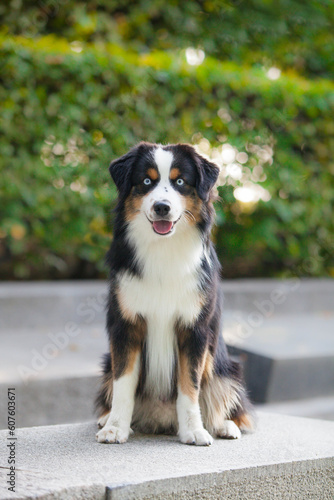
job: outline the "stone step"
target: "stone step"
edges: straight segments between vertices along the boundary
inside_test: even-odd
[[[33,330],[12,330],[2,335],[1,341],[0,362],[0,429],[6,425],[6,395],[8,387],[15,387],[18,397],[17,418],[19,427],[91,421],[94,414],[94,401],[98,389],[100,370],[100,362],[102,355],[107,349],[107,341],[103,325],[96,324],[89,327],[84,325],[78,326],[77,334],[69,336],[64,329],[56,329],[50,330],[40,327]]]
[[[334,313],[320,311],[316,313],[306,313],[298,315],[272,315],[251,326],[247,314],[240,315],[238,321],[234,311],[227,319],[225,329],[225,338],[229,344],[229,352],[238,357],[242,363],[249,393],[253,401],[261,403],[334,395]]]
[[[329,396],[325,397],[320,397],[304,399],[301,400],[287,401],[275,403],[260,404],[256,405],[258,410],[264,412],[275,413],[287,415],[304,417],[315,418],[334,421],[334,396]]]
[[[0,499],[73,499],[154,500],[191,499],[195,498],[208,499],[235,498],[242,500],[278,498],[283,499],[302,498],[330,500],[334,496],[334,423],[330,422],[269,414],[259,414],[257,430],[252,434],[235,441],[215,440],[211,447],[199,447],[183,445],[174,436],[152,436],[134,435],[124,445],[108,445],[95,443],[96,426],[92,423],[19,429],[15,432],[16,441],[8,440],[8,431],[0,431],[0,441],[11,445],[16,457],[15,470],[15,494],[8,491],[8,459],[10,448],[1,446]]]
[[[91,326],[79,325],[77,335],[67,335],[64,329],[49,331],[40,327],[33,330],[12,330],[2,335],[0,357],[0,394],[5,393],[9,386],[15,386],[20,396],[21,405],[18,409],[18,418],[21,426],[44,425],[59,423],[67,423],[91,420],[93,413],[93,402],[97,391],[100,369],[99,365],[102,354],[107,351],[107,341],[103,325],[96,324]],[[300,344],[305,352],[298,355],[298,342],[293,343],[293,339],[298,337],[297,327],[300,321],[299,317],[280,316],[267,319],[265,325],[254,333],[253,337],[245,340],[254,344],[246,349],[244,346],[231,346],[230,351],[239,357],[244,366],[247,385],[253,400],[260,403],[273,403],[282,401],[334,396],[334,354],[331,350],[334,338],[330,327],[325,328],[325,321],[322,327],[323,342],[327,350],[327,355],[319,351],[320,347],[314,346],[313,333],[306,328],[301,330]],[[287,343],[286,358],[280,353],[279,339],[286,341],[290,334],[293,338]],[[5,423],[1,417],[5,414],[6,400],[0,396],[0,429]],[[226,320],[225,336],[230,336],[233,325]],[[313,316],[309,315],[304,321],[307,325],[312,325]],[[284,334],[275,335],[275,330],[279,325]],[[310,352],[304,355],[308,345],[303,336],[310,342]],[[271,356],[268,349],[272,349]]]
[[[40,425],[89,421],[92,417],[93,403],[98,383],[100,357],[107,349],[107,340],[104,327],[105,315],[104,306],[106,287],[105,282],[64,282],[44,283],[8,283],[0,285],[0,331],[1,339],[0,362],[0,394],[5,393],[8,387],[14,385],[17,389],[21,403],[18,408],[18,418],[21,426]],[[334,280],[279,281],[275,280],[241,280],[233,282],[225,282],[225,322],[224,335],[234,354],[238,355],[244,365],[248,387],[254,401],[270,403],[294,399],[334,395],[334,312],[326,307],[334,304]],[[6,398],[0,397],[0,429],[5,425]],[[289,307],[300,311],[304,306],[310,309],[296,315],[286,312]]]
[[[4,282],[0,284],[0,332],[9,329],[32,328],[49,324],[55,327],[64,326],[67,321],[89,325],[96,323],[103,323],[105,314],[104,310],[107,288],[106,281],[83,281],[31,282]],[[250,313],[256,312],[266,318],[268,314],[297,314],[305,312],[333,311],[334,297],[334,279],[303,279],[295,278],[290,280],[264,279],[229,280],[223,282],[226,310],[239,311]]]
[[[91,421],[94,416],[94,402],[99,384],[99,377],[95,375],[84,377],[75,377],[53,378],[32,381],[28,384],[18,383],[14,384],[19,403],[17,407],[17,422],[20,427],[26,427],[83,422]],[[276,413],[286,415],[323,419],[334,421],[334,396],[328,396],[273,403],[255,404],[256,408],[264,412]],[[7,389],[13,385],[1,383],[0,388],[0,429],[4,429],[8,426],[6,413],[7,407]]]

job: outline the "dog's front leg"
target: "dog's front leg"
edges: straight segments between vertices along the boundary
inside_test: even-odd
[[[183,332],[179,341],[178,391],[177,400],[177,414],[179,426],[179,435],[181,442],[188,444],[203,445],[212,445],[213,439],[209,433],[204,429],[201,416],[199,402],[199,395],[201,379],[206,355],[207,351],[205,343],[205,338],[197,330]]]
[[[134,405],[136,388],[137,388],[140,368],[140,349],[135,349],[127,350],[127,352],[119,352],[119,349],[111,348],[114,378],[113,383],[113,394],[111,411],[105,425],[96,435],[98,443],[123,443],[127,441],[130,433],[130,428]]]

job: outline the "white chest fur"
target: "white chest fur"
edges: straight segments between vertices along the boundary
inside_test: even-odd
[[[143,271],[140,278],[126,272],[119,278],[119,292],[123,306],[134,315],[139,314],[143,316],[147,323],[147,357],[146,390],[157,396],[164,397],[170,394],[173,368],[175,362],[176,342],[174,328],[176,320],[180,320],[186,325],[192,325],[199,315],[201,308],[201,297],[199,287],[199,272],[203,251],[203,245],[199,234],[195,228],[189,229],[185,233],[181,231],[170,238],[157,237],[155,241],[141,245],[136,245],[138,260],[142,267]]]

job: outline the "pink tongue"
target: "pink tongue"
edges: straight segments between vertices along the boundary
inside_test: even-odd
[[[163,220],[153,221],[153,227],[156,232],[160,234],[166,234],[172,229],[173,223],[174,222],[168,221]]]

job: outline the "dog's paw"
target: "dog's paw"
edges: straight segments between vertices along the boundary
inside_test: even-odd
[[[217,431],[217,437],[219,437],[225,439],[240,439],[241,437],[241,432],[237,425],[231,420],[226,420],[224,423],[223,427]]]
[[[213,443],[213,439],[211,435],[203,428],[202,429],[190,430],[188,429],[184,431],[179,433],[179,436],[182,443],[195,445],[202,446],[209,446]]]
[[[99,443],[118,443],[116,444],[124,443],[127,441],[129,434],[130,429],[125,431],[125,430],[115,426],[107,426],[102,429],[96,434],[96,438]]]
[[[110,412],[100,417],[97,422],[99,429],[102,429],[104,427],[108,420],[110,413]]]

